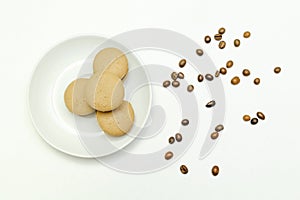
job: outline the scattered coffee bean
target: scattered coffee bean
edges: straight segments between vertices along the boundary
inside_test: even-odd
[[[218,32],[220,34],[224,34],[226,30],[225,31],[225,27],[224,29],[223,27],[219,29]]]
[[[224,41],[220,41],[219,46],[220,49],[224,49],[226,46],[226,42]]]
[[[215,106],[216,104],[215,100],[213,100],[211,101],[206,104],[207,109],[208,108],[210,108]]]
[[[178,78],[180,79],[184,79],[184,74],[181,72],[178,73]]]
[[[211,41],[211,37],[209,36],[205,36],[204,40],[206,44],[207,43],[210,43]]]
[[[174,80],[176,80],[178,78],[178,74],[176,72],[172,72],[171,74],[171,78]]]
[[[279,67],[275,67],[274,70],[275,73],[277,74],[281,72],[281,68]]]
[[[258,119],[256,118],[252,118],[251,120],[251,124],[254,125],[258,123]]]
[[[243,38],[248,38],[252,35],[251,34],[249,31],[245,31],[247,32],[244,32],[243,36],[245,37]]]
[[[189,120],[187,119],[183,119],[181,122],[181,123],[183,126],[187,126],[189,124]]]
[[[213,176],[217,176],[219,173],[219,167],[217,166],[213,166],[212,171]]]
[[[254,84],[257,85],[261,84],[260,83],[260,79],[259,78],[255,78],[254,80]]]
[[[224,130],[224,126],[221,124],[220,124],[215,127],[215,131],[219,132],[223,130]]]
[[[168,87],[170,86],[170,82],[171,81],[167,80],[163,82],[163,87],[167,88]]]
[[[217,132],[213,132],[211,135],[211,139],[215,140],[216,139],[219,137],[219,133]]]
[[[182,135],[180,133],[176,133],[175,138],[177,142],[181,142],[182,140]]]
[[[181,165],[180,168],[181,173],[183,174],[187,174],[188,173],[188,169],[185,165]]]
[[[240,45],[240,40],[239,39],[235,39],[234,41],[234,45],[235,47],[239,47]]]
[[[194,90],[194,86],[192,85],[188,85],[187,87],[187,91],[190,92],[192,92]]]
[[[240,83],[240,78],[237,76],[236,76],[232,78],[231,83],[231,84],[236,85]]]
[[[226,66],[227,68],[231,68],[233,65],[234,64],[232,60],[228,60],[230,61],[227,61]]]
[[[198,56],[202,56],[204,53],[202,49],[198,49],[197,48],[196,53]]]
[[[244,121],[250,121],[251,117],[248,115],[244,115],[243,118]]]
[[[262,120],[265,120],[265,115],[261,112],[257,112],[257,117]]]
[[[215,78],[210,74],[206,74],[205,77],[208,81],[211,81]]]
[[[175,138],[173,137],[174,136],[170,137],[168,141],[169,141],[169,144],[173,144],[175,142]]]
[[[222,34],[216,34],[214,37],[214,38],[216,41],[220,41],[222,38]]]
[[[198,77],[198,82],[202,82],[204,79],[203,75],[199,74]]]
[[[219,77],[220,73],[220,71],[218,69],[215,73],[215,77]]]
[[[183,60],[180,60],[179,65],[179,67],[183,68],[186,64],[186,60],[185,59],[181,59]]]
[[[249,76],[250,74],[250,70],[246,69],[244,69],[242,73],[243,73],[244,76]]]
[[[221,68],[219,69],[221,70],[219,70],[221,74],[225,75],[227,73],[227,69],[223,67]]]
[[[176,88],[180,86],[180,82],[178,81],[173,81],[172,84],[172,86]]]
[[[169,151],[165,154],[165,159],[168,160],[170,160],[173,156],[173,152]]]

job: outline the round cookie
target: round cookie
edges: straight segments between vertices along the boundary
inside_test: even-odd
[[[128,71],[128,61],[124,53],[120,50],[116,48],[106,48],[102,50],[94,57],[93,67],[94,73],[102,73],[105,71],[112,73],[119,77],[120,79],[124,78]]]
[[[122,101],[124,102],[116,109],[110,112],[101,112],[97,111],[97,115],[96,113],[98,123],[104,132],[111,136],[119,137],[129,132],[129,131],[132,127],[134,122],[134,111],[130,103],[126,101]]]
[[[124,87],[122,81],[117,76],[113,74],[108,72],[103,72],[105,73],[97,73],[92,75],[88,82],[86,86],[86,95],[87,103],[93,108],[99,111],[100,111],[104,112],[113,110],[120,106],[123,101],[124,95]]]
[[[88,82],[88,79],[81,78],[76,80],[75,80],[69,84],[65,91],[64,96],[64,100],[65,104],[69,111],[75,114],[80,115],[87,115],[92,113],[96,111],[91,107],[90,107],[86,101],[85,93],[85,89]]]

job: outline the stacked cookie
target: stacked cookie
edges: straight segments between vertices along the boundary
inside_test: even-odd
[[[132,127],[134,120],[134,111],[130,103],[124,100],[124,86],[122,80],[126,75],[128,71],[128,61],[123,52],[116,48],[107,48],[100,51],[95,57],[93,64],[93,74],[89,79],[81,78],[75,80],[69,84],[65,91],[64,98],[65,104],[69,111],[75,114],[83,116],[88,115],[96,111],[97,120],[99,125],[104,132],[112,136],[121,136],[127,133]]]

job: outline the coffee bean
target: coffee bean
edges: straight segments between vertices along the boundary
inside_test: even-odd
[[[181,173],[183,174],[187,174],[188,173],[188,169],[185,165],[181,165],[180,168]]]
[[[226,66],[227,68],[231,68],[233,65],[234,64],[232,60],[228,60],[230,61],[227,61]]]
[[[240,78],[237,76],[236,76],[232,78],[231,83],[231,84],[236,85],[240,83]]]
[[[260,79],[259,78],[255,78],[254,80],[254,84],[257,85],[261,84],[260,83]]]
[[[248,115],[244,115],[243,118],[244,121],[250,121],[251,117]]]
[[[171,78],[174,80],[176,80],[178,78],[178,74],[176,72],[172,72],[171,74]]]
[[[180,86],[180,82],[178,81],[173,81],[172,84],[172,86],[176,88]]]
[[[246,69],[244,69],[242,73],[243,73],[244,76],[249,76],[250,74],[250,70]]]
[[[225,75],[227,73],[227,69],[223,67],[221,68],[219,69],[221,70],[219,70],[221,74]]]
[[[174,136],[170,137],[168,141],[169,141],[169,144],[173,144],[175,142],[175,138],[173,137]]]
[[[198,49],[197,48],[196,53],[198,56],[202,56],[204,53],[202,49]]]
[[[248,38],[252,35],[251,34],[249,31],[245,31],[247,32],[244,32],[243,36],[245,37],[243,38]]]
[[[165,158],[166,160],[170,160],[173,156],[173,152],[169,151],[167,153],[166,151]]]
[[[216,139],[219,137],[219,133],[217,132],[213,132],[211,135],[211,139],[215,140]]]
[[[220,34],[224,34],[225,32],[225,27],[224,29],[223,27],[219,29],[218,32]]]
[[[251,120],[251,124],[254,125],[258,123],[258,119],[256,118],[252,118]]]
[[[275,73],[277,74],[281,72],[281,68],[279,67],[275,67],[274,70]]]
[[[194,90],[194,86],[192,85],[188,85],[187,87],[187,91],[190,92],[192,92]]]
[[[234,41],[234,45],[235,47],[239,47],[240,45],[240,40],[239,39],[235,39]]]
[[[220,71],[218,69],[215,73],[215,77],[219,77],[220,73]]]
[[[178,78],[180,79],[184,79],[184,74],[181,72],[178,73]]]
[[[262,120],[265,120],[265,115],[261,112],[257,112],[257,117]]]
[[[189,124],[189,120],[187,119],[183,119],[181,122],[181,123],[183,126],[187,126]]]
[[[206,105],[207,108],[210,108],[216,105],[216,103],[213,99],[212,101],[208,102]]]
[[[217,166],[213,166],[212,171],[213,176],[217,176],[219,173],[219,167]]]
[[[215,40],[220,41],[222,38],[222,34],[216,34],[214,37]]]
[[[210,43],[211,41],[211,37],[209,36],[205,36],[204,40],[206,44],[207,43]]]
[[[220,49],[224,49],[226,46],[226,42],[224,41],[220,41],[219,43],[219,47]]]
[[[181,59],[183,60],[180,60],[179,65],[179,67],[183,68],[186,64],[186,60],[185,59]]]
[[[163,82],[163,87],[167,88],[168,87],[170,86],[170,81],[168,80]]]
[[[224,130],[224,126],[221,124],[220,124],[215,127],[215,131],[219,132],[223,130]]]
[[[199,74],[198,77],[198,82],[202,82],[204,79],[203,75]]]
[[[215,78],[210,74],[206,74],[205,77],[208,81],[211,81]]]
[[[176,133],[175,136],[175,138],[177,142],[181,142],[182,140],[182,135],[180,133]]]

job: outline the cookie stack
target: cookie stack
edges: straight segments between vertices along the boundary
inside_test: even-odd
[[[99,125],[104,132],[112,136],[121,136],[127,133],[132,127],[134,120],[134,111],[130,103],[124,100],[124,86],[122,80],[126,75],[128,71],[128,61],[124,53],[120,50],[116,48],[107,48],[100,51],[95,57],[93,64],[93,74],[89,79],[85,78],[80,78],[69,84],[65,91],[64,98],[65,104],[69,111],[75,114],[83,116],[96,112],[97,120]]]

